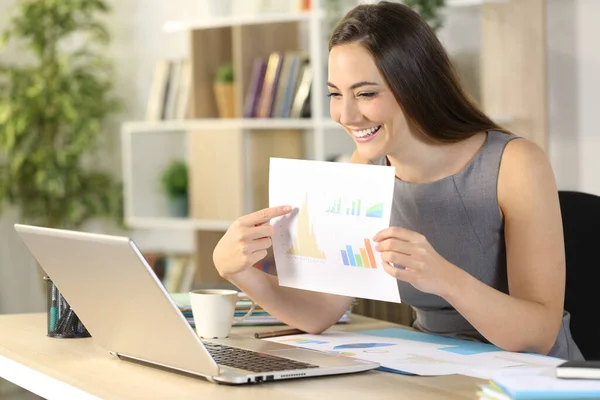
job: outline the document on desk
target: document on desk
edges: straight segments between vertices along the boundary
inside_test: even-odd
[[[274,230],[272,238],[277,273],[280,285],[308,290],[398,303],[401,301],[396,279],[386,273],[383,267],[380,253],[376,251],[372,237],[379,231],[389,226],[395,179],[395,168],[384,166],[274,158],[270,159],[269,189],[269,206],[292,205],[293,213],[271,220]]]
[[[534,369],[554,367],[565,361],[557,358],[531,354],[508,352],[490,344],[444,337],[401,328],[385,329],[353,333],[341,332],[328,332],[318,335],[303,334],[265,339],[271,341],[367,360],[379,363],[384,371],[425,376],[460,374],[484,379],[488,379],[502,371],[508,370],[526,373]]]

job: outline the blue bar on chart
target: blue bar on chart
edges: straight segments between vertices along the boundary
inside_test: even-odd
[[[329,208],[325,211],[328,213],[335,214],[340,214],[341,204],[341,199],[336,199],[338,200],[334,200],[332,205],[328,207]]]
[[[352,245],[345,245],[345,250],[341,250],[341,254],[343,265],[348,266],[354,266],[366,268],[372,268],[376,270],[377,266],[372,247],[369,239],[364,239],[365,247],[360,247],[358,252],[354,253]]]
[[[354,258],[354,254],[352,248],[352,246],[348,245],[346,245],[347,257],[348,255],[349,261],[351,266],[356,266],[356,263]]]
[[[341,254],[344,265],[349,266],[349,260],[345,250],[341,250]]]

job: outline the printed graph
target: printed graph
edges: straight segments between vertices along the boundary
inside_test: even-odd
[[[346,202],[349,204],[344,210],[343,214],[350,216],[360,216],[361,210],[361,200],[359,199],[350,202]],[[326,212],[330,214],[342,214],[342,199],[338,199],[334,200],[332,204],[327,208]]]
[[[382,218],[383,212],[383,203],[378,203],[368,208],[366,212],[366,217],[378,218]]]
[[[338,345],[333,348],[334,350],[355,349],[361,349],[366,348],[368,349],[384,347],[393,346],[396,344],[392,343],[382,343],[377,342],[373,343],[354,343]]]
[[[328,213],[333,214],[340,214],[341,208],[341,199],[337,199],[335,200],[334,200],[332,205],[328,207],[329,208],[325,211]]]
[[[284,343],[292,343],[300,345],[303,344],[326,344],[329,342],[325,341],[312,339],[308,338],[304,338],[300,337],[301,338],[295,338],[282,340],[279,342]]]
[[[342,261],[345,266],[359,267],[370,268],[377,268],[377,266],[371,244],[369,239],[364,239],[365,247],[361,247],[355,252],[354,248],[350,245],[346,245],[344,250],[340,250]]]
[[[361,204],[361,200],[354,200],[356,201],[352,201],[352,205],[351,208],[346,208],[346,215],[359,216],[360,214]]]
[[[386,349],[366,349],[368,350],[363,350],[364,353],[380,354],[389,353],[390,351]]]
[[[286,254],[320,259],[326,259],[325,253],[319,248],[314,231],[314,227],[309,216],[309,212],[308,193],[306,193],[304,203],[300,206],[297,220],[296,235],[293,240],[293,244],[291,248],[287,250]]]
[[[349,201],[345,199],[343,203],[341,197],[332,201],[325,213],[350,216],[361,216],[361,212],[364,212],[364,216],[371,218],[382,218],[383,214],[383,203],[378,203],[371,206],[364,211],[362,210],[363,202],[359,199]]]

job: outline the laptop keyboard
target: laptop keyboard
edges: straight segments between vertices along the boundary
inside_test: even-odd
[[[207,342],[203,342],[206,348],[217,364],[253,372],[265,372],[304,369],[317,368],[319,366],[298,361],[234,347],[230,346]]]

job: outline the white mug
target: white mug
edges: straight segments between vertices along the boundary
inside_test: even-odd
[[[192,309],[196,332],[201,338],[225,338],[229,336],[232,325],[240,322],[252,314],[256,306],[255,302],[249,299],[252,303],[250,310],[243,317],[234,317],[234,314],[237,302],[240,298],[237,291],[233,290],[219,289],[201,289],[189,291],[189,298]]]

